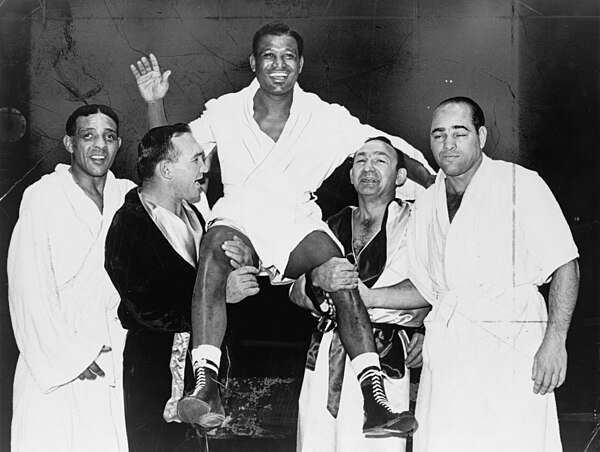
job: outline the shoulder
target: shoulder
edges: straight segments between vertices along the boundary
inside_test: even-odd
[[[350,206],[345,206],[347,207],[342,208],[339,212],[331,216],[327,221],[328,226],[332,228],[338,225],[351,217],[353,209],[354,208]]]
[[[122,226],[125,231],[132,233],[137,228],[132,226],[135,224],[141,225],[149,222],[150,218],[140,201],[136,186],[126,194],[124,204],[118,209],[113,218],[111,228],[118,228]]]
[[[502,184],[513,185],[513,176],[517,191],[528,191],[537,187],[543,188],[548,186],[542,178],[536,171],[527,168],[519,164],[501,160],[495,160],[491,159],[491,165],[497,184]]]
[[[119,188],[122,192],[127,193],[138,185],[136,183],[128,179],[120,178],[116,178],[115,176],[115,182]]]
[[[49,206],[55,205],[64,196],[62,186],[59,175],[55,172],[42,176],[42,178],[28,187],[24,192],[21,204],[21,210],[31,208],[37,209],[41,208],[45,209]]]
[[[206,110],[211,110],[230,107],[232,105],[243,101],[245,93],[251,89],[252,83],[249,84],[249,85],[235,92],[231,92],[223,94],[206,102],[205,106]]]

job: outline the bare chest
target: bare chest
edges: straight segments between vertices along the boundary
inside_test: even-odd
[[[371,219],[366,220],[353,220],[353,237],[352,242],[354,254],[358,255],[371,239],[376,235],[379,230],[379,226],[375,220]]]

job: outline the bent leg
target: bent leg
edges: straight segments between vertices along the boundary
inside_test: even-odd
[[[345,349],[351,360],[361,354],[369,352],[376,352],[370,320],[366,309],[360,297],[357,289],[351,290],[341,290],[330,295],[336,308],[339,335]],[[336,243],[324,231],[314,231],[304,238],[291,253],[285,272],[285,277],[296,278],[326,262],[333,257],[343,257],[342,253]]]
[[[191,352],[195,378],[195,389],[178,402],[177,410],[179,417],[183,422],[197,424],[204,428],[208,429],[220,426],[226,417],[220,398],[218,383],[219,366],[221,355],[220,349],[227,325],[226,306],[226,285],[228,277],[232,270],[230,260],[225,254],[222,248],[223,242],[237,236],[253,250],[253,257],[257,260],[255,252],[249,239],[237,230],[227,226],[216,226],[208,230],[200,245],[198,271],[192,299],[192,348]]]
[[[235,229],[227,226],[214,226],[207,231],[200,243],[198,271],[192,299],[192,348],[202,344],[207,344],[220,348],[223,340],[227,324],[226,309],[226,287],[227,279],[232,270],[230,259],[225,255],[222,247],[223,241],[232,240],[234,235],[238,236],[243,242],[254,250],[250,241],[246,236]]]
[[[351,361],[351,365],[356,374],[363,396],[364,421],[362,432],[368,437],[379,437],[393,435],[407,435],[416,429],[417,423],[411,412],[396,412],[390,405],[385,394],[380,364],[373,337],[373,332],[367,311],[359,295],[358,290],[353,290],[341,290],[329,294],[336,308],[337,328],[342,345]],[[342,253],[332,239],[323,231],[314,231],[305,237],[290,255],[284,276],[295,278],[313,269],[334,257],[342,257]]]

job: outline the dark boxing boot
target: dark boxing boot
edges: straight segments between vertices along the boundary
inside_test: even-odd
[[[417,428],[418,424],[414,416],[411,412],[407,411],[400,413],[393,410],[388,401],[383,388],[383,382],[381,372],[378,368],[373,367],[364,370],[361,379],[361,388],[364,400],[364,415],[363,432],[367,437],[390,436],[410,436]]]
[[[179,417],[183,422],[197,424],[206,429],[209,429],[221,426],[225,418],[225,413],[221,402],[217,376],[215,371],[206,367],[198,367],[194,369],[196,380],[195,390],[182,398],[178,403],[177,409]]]

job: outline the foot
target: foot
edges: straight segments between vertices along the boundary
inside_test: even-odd
[[[193,392],[183,397],[178,403],[177,409],[178,415],[183,422],[197,424],[206,429],[220,427],[225,419],[225,414],[220,397],[217,377],[216,373],[211,369],[204,367],[198,367],[194,369],[196,377],[196,384]]]
[[[406,436],[410,436],[417,428],[418,424],[413,414],[409,411],[405,411],[400,413],[393,410],[390,405],[383,389],[383,383],[380,369],[366,370],[370,373],[361,384],[364,400],[364,414],[363,433],[368,437],[389,436],[393,435]]]

